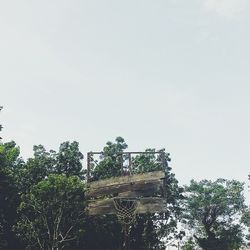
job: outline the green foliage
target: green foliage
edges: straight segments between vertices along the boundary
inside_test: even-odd
[[[67,176],[77,176],[82,179],[84,172],[82,168],[81,160],[83,159],[83,155],[79,150],[79,143],[75,142],[65,142],[60,145],[59,152],[53,150],[47,151],[42,145],[38,145],[33,147],[34,154],[33,158],[29,158],[25,164],[19,164],[15,172],[16,180],[18,183],[19,189],[24,193],[31,188],[31,187],[51,174],[64,174]]]
[[[241,219],[242,223],[244,223],[249,229],[250,227],[250,208],[249,208],[245,210],[243,214]]]
[[[195,250],[196,249],[196,245],[193,240],[192,238],[189,238],[181,248],[183,250]]]
[[[8,143],[0,143],[0,249],[12,250],[33,249],[41,249],[56,250],[63,249],[114,250],[121,249],[124,235],[122,227],[115,215],[107,215],[91,217],[85,214],[86,200],[85,196],[84,173],[81,162],[83,158],[77,142],[65,142],[61,144],[58,152],[52,150],[48,151],[41,145],[34,146],[34,155],[25,162],[19,157],[19,149],[13,141]],[[186,196],[183,208],[185,208],[183,217],[188,226],[194,231],[195,242],[190,239],[181,249],[188,250],[196,249],[197,244],[204,250],[225,250],[238,249],[243,243],[242,223],[249,228],[249,210],[244,206],[243,184],[239,182],[220,179],[214,182],[204,180],[200,182],[192,181],[190,185],[185,188]],[[160,196],[165,193],[167,199],[167,213],[138,215],[134,224],[129,230],[130,244],[130,250],[165,249],[165,242],[172,239],[177,232],[177,223],[182,212],[181,203],[183,199],[183,189],[180,188],[171,168],[168,164],[170,160],[169,155],[162,149],[159,154],[152,154],[156,149],[147,149],[148,154],[138,155],[132,158],[133,173],[141,173],[164,169],[166,173],[166,187],[153,195]],[[108,142],[104,148],[102,158],[92,166],[90,176],[92,180],[98,180],[120,175],[128,170],[122,165],[123,159],[128,160],[122,154],[127,147],[123,138],[119,137],[113,142]],[[23,246],[18,240],[16,236],[23,241]]]
[[[67,141],[61,144],[59,150],[58,154],[56,156],[56,161],[55,170],[54,172],[58,174],[66,174],[66,176],[70,176],[74,175],[83,178],[82,164],[81,161],[83,159],[83,155],[79,150],[79,143],[75,141],[71,143]]]
[[[34,154],[34,158],[29,158],[26,163],[22,164],[19,165],[16,170],[16,180],[18,184],[19,188],[22,192],[23,193],[28,192],[29,189],[34,185],[41,181],[50,174],[53,173],[54,166],[56,163],[56,155],[55,151],[51,151],[47,152],[43,145],[39,145],[33,147]]]
[[[0,225],[0,249],[22,249],[22,245],[17,240],[16,235],[13,231],[13,226],[17,221],[17,208],[21,200],[23,204],[34,196],[32,192],[35,192],[35,188],[39,183],[47,180],[51,174],[55,174],[60,173],[62,177],[71,176],[76,176],[73,178],[83,177],[83,173],[82,169],[81,160],[83,156],[79,151],[78,143],[76,142],[71,143],[66,142],[61,145],[58,153],[51,150],[47,152],[42,145],[34,146],[34,157],[29,159],[25,163],[19,156],[19,149],[14,142],[9,142],[7,143],[0,143]],[[20,211],[19,215],[23,218],[18,223],[16,229],[19,234],[23,233],[24,245],[31,247],[30,239],[26,236],[32,232],[27,223],[22,224],[24,214],[24,211],[20,206]],[[30,225],[36,224],[37,222],[33,216],[35,212],[31,210],[24,210],[28,212],[28,215],[31,216]],[[47,196],[43,196],[44,200],[43,206],[49,201]],[[64,203],[66,204],[71,198],[67,196]],[[72,213],[76,211],[72,205],[71,209]],[[20,232],[21,224],[23,228],[22,232]],[[57,181],[56,185],[60,185]],[[84,203],[84,197],[82,201]]]
[[[84,215],[85,198],[82,184],[83,173],[81,161],[83,157],[79,150],[79,144],[76,142],[65,142],[60,145],[59,152],[53,150],[47,151],[42,145],[34,146],[34,156],[25,162],[20,162],[15,167],[13,174],[15,182],[21,195],[21,204],[18,211],[20,217],[18,223],[15,227],[16,232],[23,240],[24,245],[28,248],[33,249],[52,249],[63,246],[65,248],[71,246],[76,245],[76,241],[83,232],[83,228],[79,228],[79,225],[84,222],[81,219]],[[77,218],[81,220],[78,224]]]
[[[142,173],[160,170],[166,170],[164,171],[172,170],[168,168],[168,162],[170,162],[169,153],[165,153],[165,150],[163,149],[158,151],[157,150],[158,154],[153,154],[151,153],[156,153],[156,150],[154,149],[148,149],[144,152],[148,152],[148,154],[146,154],[136,155],[133,159],[133,173]]]
[[[222,179],[218,179],[216,182],[205,180],[198,182],[192,180],[189,186],[186,187],[186,198],[184,206],[185,212],[184,217],[185,221],[190,228],[195,231],[194,236],[198,244],[202,249],[207,250],[213,249],[214,250],[225,250],[238,249],[242,245],[243,239],[242,227],[239,222],[239,217],[244,209],[245,208],[243,192],[243,183],[234,180],[230,181]]]
[[[114,250],[121,249],[121,246],[123,238],[122,230],[121,226],[114,215],[104,215],[102,216],[90,216],[86,218],[86,222],[85,226],[86,230],[81,240],[79,245],[83,247],[78,249],[82,249],[105,250]]]
[[[241,218],[241,222],[246,226],[248,231],[248,235],[246,237],[249,242],[250,242],[250,208],[248,207],[244,212]]]
[[[77,176],[68,177],[64,175],[49,175],[46,179],[41,181],[35,185],[31,187],[30,192],[22,195],[22,201],[18,209],[20,219],[15,227],[16,232],[18,233],[19,237],[23,239],[27,246],[27,249],[60,249],[64,248],[69,249],[69,244],[72,241],[76,241],[82,233],[81,225],[84,220],[84,210],[85,206],[84,189],[84,185]]]
[[[14,141],[10,141],[12,142],[2,143],[0,143],[0,164],[1,170],[7,171],[11,175],[14,169],[17,165],[19,160],[20,160],[18,157],[20,153],[20,151],[18,147],[16,147],[16,145]]]
[[[13,176],[13,172],[16,165],[18,161],[19,152],[19,148],[17,148],[14,142],[4,143],[5,144],[0,143],[0,249],[16,249],[18,243],[14,233],[13,234],[12,227],[16,220],[16,209],[19,203],[18,189],[17,188]],[[21,248],[20,244],[19,246],[20,250]]]
[[[92,180],[96,180],[103,179],[116,176],[120,176],[121,175],[123,159],[121,154],[127,147],[127,145],[122,137],[117,137],[115,141],[115,143],[109,142],[108,141],[106,145],[103,149],[103,154],[102,159],[99,163],[95,168],[94,170],[92,167],[92,173],[91,171],[92,179]]]

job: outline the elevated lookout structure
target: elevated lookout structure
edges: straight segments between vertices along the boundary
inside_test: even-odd
[[[148,151],[144,152],[123,152],[116,155],[120,168],[119,175],[114,177],[99,180],[95,180],[95,176],[92,174],[95,167],[98,167],[99,161],[105,157],[103,152],[89,152],[87,158],[87,183],[88,189],[87,196],[89,200],[88,211],[90,215],[116,214],[119,220],[124,224],[131,224],[137,214],[152,213],[160,213],[166,211],[166,197],[165,193],[166,187],[166,176],[167,166],[166,153],[163,151]]]

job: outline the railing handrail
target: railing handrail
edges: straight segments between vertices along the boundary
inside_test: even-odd
[[[122,155],[120,156],[127,155],[128,157],[128,168],[131,169],[132,165],[132,155],[145,155],[152,154],[156,155],[156,154],[165,156],[166,154],[167,153],[163,150],[158,150],[160,151],[138,151],[120,152],[116,153],[116,155]],[[91,166],[91,156],[96,155],[104,155],[104,152],[102,151],[99,152],[95,151],[91,151],[87,153],[87,182],[89,182],[90,178],[90,173],[91,169],[90,164]],[[162,157],[162,164],[164,168],[165,158],[166,157]]]

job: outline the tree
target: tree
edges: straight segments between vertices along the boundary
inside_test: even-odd
[[[121,153],[127,148],[127,145],[122,137],[117,137],[115,141],[115,143],[113,143],[109,141],[103,149],[103,152],[102,159],[94,169],[92,169],[92,180],[96,180],[103,179],[111,177],[119,176],[121,175],[123,158],[122,157]]]
[[[64,174],[67,176],[73,176],[73,175],[77,176],[82,179],[84,174],[82,167],[82,163],[81,162],[83,158],[83,154],[79,151],[79,143],[75,141],[71,143],[68,140],[60,145],[59,151],[56,155],[56,161],[55,168],[54,172],[58,174]]]
[[[33,157],[28,159],[27,161],[17,165],[15,173],[15,179],[18,185],[18,187],[21,193],[24,193],[29,192],[32,186],[45,179],[49,175],[53,173],[53,170],[56,163],[56,152],[52,150],[48,151],[47,152],[43,145],[35,145],[33,148],[34,155]]]
[[[246,237],[247,241],[248,239],[248,245],[250,241],[250,207],[248,207],[244,212],[241,219],[241,222],[247,227],[248,233]]]
[[[81,161],[83,157],[79,150],[78,142],[71,143],[67,142],[61,144],[58,152],[52,150],[48,151],[41,145],[34,146],[34,155],[25,162],[19,157],[19,149],[14,142],[4,144],[0,144],[0,189],[5,191],[0,194],[0,239],[0,249],[22,249],[20,242],[14,246],[15,233],[23,243],[25,249],[45,249],[52,250],[63,249],[77,249],[116,250],[121,248],[123,237],[122,228],[115,215],[105,215],[93,218],[85,214],[86,199],[84,195],[85,189],[83,180],[84,176]],[[166,169],[167,183],[165,192],[168,197],[168,212],[161,214],[151,214],[139,215],[130,232],[131,244],[131,250],[158,249],[165,249],[164,240],[171,234],[175,232],[179,210],[179,201],[181,197],[181,190],[175,177],[167,163],[170,159],[168,154],[165,154],[165,159],[148,154],[132,158],[135,173],[139,173],[162,169],[162,162],[166,162]],[[96,167],[92,169],[91,176],[92,180],[96,180],[121,175],[122,171],[123,151],[128,147],[123,138],[118,137],[115,142],[108,142],[104,148],[104,152]],[[154,152],[154,148],[147,151]],[[12,234],[11,238],[6,237]]]
[[[12,227],[16,221],[17,218],[16,209],[19,203],[19,199],[18,190],[15,182],[13,176],[13,171],[18,161],[19,149],[13,141],[8,143],[0,143],[0,249],[21,249],[21,247],[13,231],[12,232]]]
[[[72,245],[76,244],[77,240],[82,233],[83,230],[81,226],[84,221],[85,198],[84,197],[84,185],[77,176],[68,177],[64,175],[49,175],[48,177],[30,188],[30,192],[22,195],[22,201],[18,209],[20,219],[15,227],[15,230],[20,238],[26,243],[28,249],[46,249],[50,250],[63,249],[72,249]]]
[[[83,173],[81,160],[83,156],[79,150],[79,144],[76,142],[65,142],[61,144],[58,152],[51,150],[47,151],[44,146],[38,145],[33,147],[34,152],[34,156],[30,158],[25,162],[20,161],[12,172],[18,191],[21,195],[21,204],[18,209],[20,218],[18,223],[15,227],[15,231],[23,238],[23,244],[30,248],[41,248],[46,246],[50,249],[55,249],[60,248],[62,244],[64,248],[69,245],[73,248],[73,244],[80,234],[77,234],[81,231],[78,227],[82,222],[70,229],[73,223],[70,218],[66,221],[63,216],[69,216],[76,217],[75,213],[79,215],[79,210],[81,206],[85,205],[84,191],[82,185]],[[60,211],[64,212],[57,229],[51,228],[58,222],[58,218]],[[81,203],[79,200],[79,207],[73,207],[76,196],[81,198]],[[60,231],[60,236],[58,236],[59,230],[61,226],[69,231],[65,235],[65,231]],[[45,218],[54,225],[45,225]],[[69,238],[72,234],[70,233],[75,233],[77,237]],[[82,208],[80,216],[84,216],[84,211]],[[36,246],[31,246],[33,241]],[[73,189],[73,184],[77,185]],[[79,194],[75,188],[78,188]],[[82,189],[80,193],[80,185]],[[36,228],[35,232],[32,228]],[[38,211],[42,212],[40,215]]]
[[[243,234],[241,225],[239,221],[240,216],[245,207],[243,192],[243,183],[233,180],[231,181],[223,179],[219,179],[213,182],[207,180],[203,180],[199,182],[192,180],[189,186],[185,187],[186,197],[184,205],[184,217],[185,221],[190,228],[190,230],[194,230],[194,237],[198,245],[205,250],[224,250],[239,249],[243,242]]]
[[[197,249],[196,246],[196,245],[192,238],[189,238],[181,248],[183,250],[193,250]]]
[[[26,163],[19,164],[16,168],[15,173],[15,178],[19,188],[22,193],[28,192],[29,189],[34,185],[48,177],[51,174],[64,174],[67,176],[77,176],[83,180],[84,172],[82,166],[81,160],[83,159],[83,155],[79,150],[79,146],[78,142],[71,142],[66,141],[60,145],[58,152],[51,150],[47,151],[43,145],[35,145],[33,148],[34,156],[28,159]]]

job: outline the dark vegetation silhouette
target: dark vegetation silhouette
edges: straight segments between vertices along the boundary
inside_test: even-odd
[[[34,155],[25,161],[21,158],[19,147],[13,142],[4,142],[0,141],[0,249],[12,250],[33,249],[40,249],[57,250],[61,249],[112,250],[118,250],[122,248],[123,235],[121,226],[116,217],[112,215],[88,216],[85,211],[87,200],[85,196],[86,187],[85,183],[86,173],[82,165],[83,161],[83,155],[80,151],[78,142],[65,142],[61,144],[58,151],[46,150],[44,146],[38,145],[33,147]],[[184,188],[180,187],[171,168],[167,163],[166,167],[167,179],[166,191],[167,197],[167,213],[138,215],[129,233],[131,250],[165,249],[166,242],[172,241],[176,237],[185,234],[178,231],[177,223],[183,221],[193,229],[192,242],[189,238],[183,249],[195,249],[191,247],[199,245],[203,249],[224,250],[238,249],[244,242],[243,226],[249,227],[249,211],[244,204],[243,189],[243,184],[237,181],[229,181],[221,179],[214,182],[204,180],[200,182],[192,181],[190,185]],[[115,142],[108,142],[103,149],[103,156],[91,173],[92,178],[96,180],[120,175],[120,153],[127,149],[127,145],[122,137],[117,137]],[[152,154],[140,155],[133,158],[134,172],[138,173],[157,170],[160,165],[156,156]],[[165,162],[170,162],[169,154],[166,154]],[[151,152],[156,149],[146,149]]]

